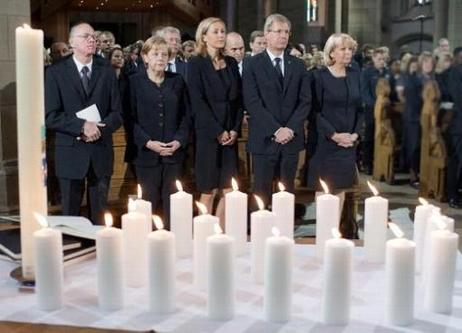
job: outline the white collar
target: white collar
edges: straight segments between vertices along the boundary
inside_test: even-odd
[[[281,60],[282,65],[284,61],[284,52],[283,52],[278,56],[277,56],[272,53],[267,49],[266,50],[266,51],[270,58],[272,63],[274,63],[275,58],[280,58]]]
[[[74,54],[72,57],[75,64],[76,64],[79,74],[80,74],[82,69],[84,66],[88,67],[89,71],[88,73],[91,74],[92,68],[93,59],[87,64],[83,64],[79,61],[77,59]]]

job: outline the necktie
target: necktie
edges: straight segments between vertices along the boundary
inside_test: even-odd
[[[86,66],[84,66],[81,70],[82,75],[82,79],[81,77],[83,87],[86,94],[87,96],[89,93],[89,81],[90,81],[88,73],[89,73],[89,68]]]
[[[275,68],[278,75],[278,78],[282,86],[283,84],[283,75],[281,65],[281,58],[277,57],[273,60],[275,61],[275,65],[274,68]]]
[[[167,68],[167,72],[173,72],[172,67],[173,66],[172,63],[168,62]]]

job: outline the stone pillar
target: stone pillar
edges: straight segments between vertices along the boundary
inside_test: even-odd
[[[382,1],[376,0],[350,0],[348,6],[349,11],[348,16],[348,32],[353,38],[357,40],[360,46],[366,43],[372,44],[378,47],[381,43],[381,31]]]
[[[449,0],[448,21],[447,19],[448,33],[448,37],[452,50],[456,47],[462,46],[462,20],[460,19],[462,16],[462,2],[459,0]]]
[[[448,37],[448,14],[449,4],[448,0],[439,0],[433,2],[432,5],[433,7],[434,23],[433,46],[436,47],[439,39]]]
[[[226,19],[227,27],[228,31],[236,31],[237,27],[237,14],[236,16],[237,10],[237,1],[235,0],[226,0]]]
[[[339,33],[342,32],[342,0],[335,0],[335,33]]]
[[[257,16],[258,26],[259,26],[263,27],[266,17],[273,13],[275,13],[276,8],[274,0],[258,0],[257,5]]]

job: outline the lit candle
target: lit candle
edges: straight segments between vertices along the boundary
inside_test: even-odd
[[[329,325],[344,325],[348,323],[350,318],[351,290],[352,278],[353,254],[354,244],[352,241],[342,238],[337,228],[332,228],[331,231],[334,238],[330,239],[325,242],[325,252],[323,273],[324,279],[321,310],[322,316],[322,322]]]
[[[112,227],[113,223],[112,214],[106,213],[105,218],[106,227],[96,233],[97,274],[97,281],[98,299],[100,308],[104,310],[117,310],[122,308],[124,303],[123,266],[123,232],[119,229]]]
[[[206,289],[207,283],[207,272],[206,268],[207,258],[206,254],[207,246],[206,239],[214,234],[214,225],[220,222],[218,218],[207,213],[207,209],[205,205],[197,201],[196,204],[201,214],[201,215],[195,217],[193,223],[194,227],[193,254],[194,282],[195,286],[200,289]]]
[[[257,196],[255,196],[259,209],[251,214],[251,275],[253,280],[258,283],[263,283],[264,277],[265,247],[266,239],[272,235],[271,230],[275,223],[275,214],[269,211],[264,209],[264,202]]]
[[[280,191],[272,195],[272,211],[276,216],[275,225],[279,230],[281,235],[293,239],[294,225],[294,218],[295,198],[294,194],[287,192],[283,184],[280,181],[278,185]]]
[[[439,230],[436,230],[431,233],[431,243],[427,279],[427,283],[425,284],[424,305],[426,310],[434,312],[447,314],[452,312],[453,294],[455,279],[459,236],[455,233],[448,230],[446,224],[439,222],[437,225]]]
[[[322,259],[324,255],[325,242],[330,238],[332,228],[338,229],[340,218],[340,204],[339,199],[336,195],[329,194],[329,190],[327,184],[323,180],[319,180],[325,193],[316,197],[316,251],[317,257]]]
[[[266,320],[276,322],[285,322],[290,320],[292,301],[292,278],[293,256],[293,239],[283,236],[281,236],[277,227],[273,227],[272,232],[273,236],[266,239],[265,259],[264,268],[264,311]]]
[[[247,240],[247,200],[248,202],[247,194],[240,192],[236,180],[232,177],[232,186],[233,190],[225,195],[225,228],[226,234],[233,238],[235,241],[234,249],[236,255],[241,255],[245,253]]]
[[[420,273],[422,270],[423,257],[425,245],[425,236],[427,225],[428,218],[430,217],[432,210],[432,205],[429,205],[427,201],[423,198],[419,198],[421,205],[417,206],[415,210],[413,239],[416,244],[416,273]]]
[[[375,196],[365,199],[365,206],[364,229],[364,249],[367,261],[374,263],[383,263],[385,259],[385,246],[387,238],[388,205],[388,200],[379,196],[379,193],[375,187],[368,181],[367,183],[374,195]]]
[[[389,323],[393,325],[404,326],[412,324],[414,317],[414,291],[415,257],[415,248],[416,246],[414,242],[403,238],[403,234],[399,227],[392,223],[389,223],[390,228],[397,237],[386,242],[386,260],[385,264],[386,282],[386,318]]]
[[[193,200],[193,196],[183,190],[181,182],[177,180],[176,184],[178,191],[170,196],[170,230],[175,234],[176,253],[178,258],[184,258],[192,255],[192,240],[193,226],[192,222],[193,214],[193,208],[192,204]]]
[[[63,259],[62,236],[61,232],[48,227],[45,217],[37,213],[34,213],[35,218],[42,228],[34,232],[33,237],[35,274],[36,290],[38,306],[40,310],[51,311],[57,310],[61,308],[63,304]]]
[[[21,239],[21,251],[22,257],[21,262],[23,278],[34,279],[34,269],[33,234],[40,228],[34,221],[33,211],[43,215],[47,215],[46,164],[45,152],[44,99],[43,30],[32,29],[24,23],[24,27],[16,27],[16,93],[18,160],[18,166]]]
[[[207,245],[207,291],[208,299],[207,303],[208,317],[213,320],[231,320],[234,316],[234,262],[234,242],[233,238],[223,234],[219,224],[214,224],[215,235],[209,236],[206,241]]]
[[[137,188],[137,198],[135,201],[134,211],[135,211],[145,216],[146,222],[147,220],[147,225],[149,225],[150,231],[152,231],[151,224],[152,209],[152,205],[150,201],[143,200],[142,197],[142,189],[140,185],[138,183]]]
[[[165,230],[161,218],[157,216],[152,216],[157,230],[152,232],[148,236],[148,246],[149,250],[148,255],[149,277],[149,291],[150,309],[153,313],[160,314],[171,313],[175,308],[175,262],[176,258],[175,253],[175,237],[173,233]]]
[[[140,287],[146,284],[148,275],[147,264],[147,236],[152,231],[151,222],[150,220],[146,220],[145,215],[136,212],[136,205],[133,200],[129,199],[128,210],[127,214],[122,215],[123,244],[124,248],[125,274],[126,274],[125,279],[127,286],[134,287]]]

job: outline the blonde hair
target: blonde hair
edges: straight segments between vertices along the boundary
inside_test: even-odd
[[[439,74],[443,72],[445,70],[444,65],[445,61],[448,60],[452,62],[453,60],[453,55],[449,52],[440,52],[438,55],[437,61],[435,69],[435,73]]]
[[[291,30],[291,22],[283,15],[276,13],[274,14],[272,14],[267,17],[264,24],[264,32],[266,32],[270,30],[274,22],[278,22],[285,23],[288,25],[289,31]]]
[[[164,38],[158,36],[155,36],[148,38],[143,45],[141,52],[142,55],[147,55],[153,48],[157,48],[163,46],[167,47],[168,53],[168,57],[172,56],[171,55],[171,51],[169,47],[168,48],[168,44]]]
[[[218,22],[223,24],[225,27],[225,33],[226,31],[226,27],[225,23],[222,19],[215,17],[208,17],[200,22],[197,28],[195,36],[196,40],[196,50],[197,54],[203,56],[203,57],[207,56],[207,47],[206,43],[203,38],[204,36],[208,31],[211,25]],[[219,49],[219,55],[223,57],[223,49]]]
[[[423,62],[427,60],[431,60],[433,65],[433,72],[435,69],[435,59],[433,56],[431,52],[425,51],[419,55],[418,60],[419,69],[422,70]]]
[[[353,53],[357,50],[357,43],[350,35],[343,33],[337,33],[331,35],[326,42],[323,52],[324,56],[324,59],[326,66],[330,66],[334,64],[334,60],[331,58],[330,54],[339,46],[345,44],[351,48]]]

